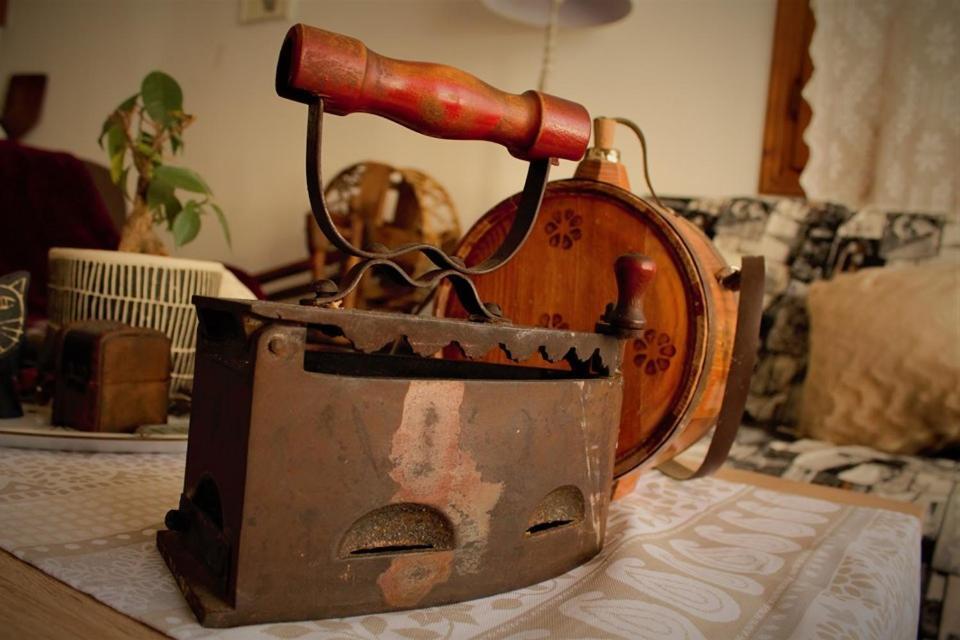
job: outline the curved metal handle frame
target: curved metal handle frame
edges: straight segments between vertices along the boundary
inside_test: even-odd
[[[530,161],[527,175],[514,220],[503,242],[490,256],[478,265],[467,267],[460,258],[448,255],[438,247],[424,243],[411,243],[397,248],[380,251],[359,248],[350,243],[338,230],[326,205],[322,184],[321,155],[323,100],[319,98],[309,106],[306,154],[306,177],[312,213],[321,230],[331,243],[343,253],[364,259],[349,271],[336,292],[325,293],[319,290],[316,298],[300,301],[305,304],[329,305],[344,298],[357,286],[362,275],[373,266],[388,266],[410,285],[417,287],[435,287],[442,278],[450,278],[457,294],[468,313],[478,318],[493,321],[504,321],[501,317],[480,301],[478,293],[468,276],[490,273],[509,261],[520,249],[530,233],[536,220],[549,176],[551,159],[541,159]],[[418,278],[411,278],[393,259],[415,252],[421,252],[439,268]]]
[[[484,303],[480,299],[478,291],[470,278],[452,269],[438,269],[430,271],[417,278],[413,278],[397,264],[391,260],[382,258],[374,258],[360,261],[351,268],[335,291],[325,292],[322,285],[334,284],[327,280],[318,282],[316,297],[301,299],[301,305],[330,306],[334,303],[347,297],[359,284],[366,272],[376,268],[385,268],[407,285],[422,288],[435,288],[444,278],[449,279],[457,295],[468,314],[469,319],[477,321],[506,323],[510,321],[503,317],[497,305]]]

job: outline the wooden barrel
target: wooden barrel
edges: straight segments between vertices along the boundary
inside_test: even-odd
[[[511,323],[593,331],[600,310],[617,296],[611,265],[623,253],[638,252],[653,258],[659,269],[643,303],[648,325],[643,337],[627,343],[624,359],[624,396],[616,459],[616,476],[665,461],[697,441],[716,423],[727,380],[736,325],[738,294],[729,275],[732,271],[700,229],[678,215],[611,183],[592,179],[574,179],[549,182],[535,228],[518,254],[501,269],[473,279],[484,301],[498,303]],[[466,234],[455,253],[471,266],[483,260],[502,242],[515,214],[519,198],[513,195],[485,214]],[[448,317],[466,316],[447,286],[438,292],[436,314]]]

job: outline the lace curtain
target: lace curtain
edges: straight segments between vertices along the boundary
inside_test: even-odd
[[[892,209],[948,213],[955,217],[960,211],[958,188],[960,181],[960,0],[812,0],[816,26],[810,50],[815,72],[803,93],[814,114],[805,136],[811,155],[800,181],[809,199],[839,201],[854,207],[874,205]]]

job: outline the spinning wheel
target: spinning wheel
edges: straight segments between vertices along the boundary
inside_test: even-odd
[[[460,227],[457,212],[448,193],[436,180],[419,170],[406,168],[400,169],[378,162],[362,162],[346,168],[329,181],[324,191],[328,209],[338,230],[354,244],[362,247],[381,246],[391,247],[414,243],[431,244],[451,253],[460,235]],[[344,299],[344,307],[410,312],[421,303],[429,292],[402,283],[386,274],[375,274],[361,282],[357,289]],[[327,278],[340,281],[359,260],[336,250],[311,217],[309,233],[316,279]],[[409,276],[414,276],[429,269],[432,264],[420,253],[401,256],[395,260]]]

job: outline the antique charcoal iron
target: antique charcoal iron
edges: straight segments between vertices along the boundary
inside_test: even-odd
[[[469,276],[495,270],[517,252],[535,221],[552,158],[579,159],[589,138],[590,117],[580,105],[538,93],[506,95],[455,68],[404,62],[377,56],[357,40],[299,25],[286,36],[277,72],[278,92],[310,104],[307,153],[308,188],[317,223],[339,250],[362,259],[339,283],[319,282],[316,297],[295,304],[195,298],[200,322],[186,474],[179,509],[169,512],[157,545],[201,624],[219,626],[353,615],[462,601],[525,586],[561,574],[594,556],[603,544],[621,402],[620,359],[624,341],[644,329],[641,296],[656,272],[652,260],[636,254],[621,256],[613,266],[620,297],[606,309],[594,333],[510,325],[494,305],[481,302]],[[355,248],[336,231],[323,200],[319,164],[321,120],[324,109],[341,116],[358,110],[378,114],[437,137],[494,140],[531,164],[516,220],[486,262],[470,267],[430,245]],[[339,308],[338,304],[371,268],[387,269],[410,285],[430,287],[449,279],[471,317],[464,321]],[[406,273],[393,260],[414,251],[421,251],[438,268],[421,276]],[[474,362],[494,349],[503,353],[511,364]],[[453,344],[467,358],[445,359],[439,355]]]

